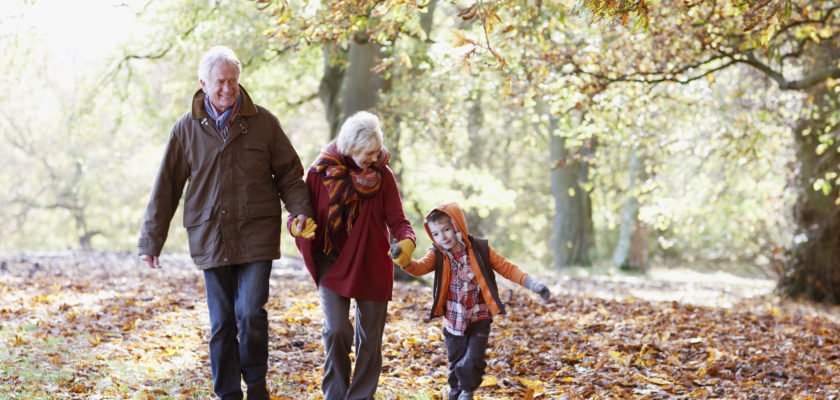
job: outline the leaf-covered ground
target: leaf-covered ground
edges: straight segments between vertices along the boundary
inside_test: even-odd
[[[700,281],[690,278],[645,280],[639,277],[545,277],[555,296],[546,304],[520,287],[503,286],[502,295],[510,312],[494,321],[486,376],[479,399],[621,399],[630,398],[837,399],[840,391],[840,321],[837,309],[785,302],[768,293],[769,283],[733,282],[734,278]],[[1,399],[103,399],[212,398],[207,351],[208,323],[202,277],[184,257],[165,257],[162,272],[142,268],[133,256],[107,253],[0,255],[0,391]],[[320,331],[322,319],[314,286],[294,259],[275,263],[269,309],[271,324],[269,386],[275,399],[321,399],[319,388],[322,354]],[[383,351],[385,360],[377,399],[439,399],[445,393],[446,365],[439,321],[425,322],[431,289],[419,283],[397,283],[389,310]]]

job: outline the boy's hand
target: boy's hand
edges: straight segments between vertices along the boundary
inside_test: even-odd
[[[550,298],[550,292],[547,286],[543,283],[534,279],[533,280],[530,276],[525,279],[524,285],[530,290],[540,295],[543,300],[546,301]]]
[[[306,217],[302,215],[298,215],[294,220],[291,225],[291,232],[290,232],[293,237],[298,237],[302,238],[309,239],[313,238],[317,227],[313,219]],[[303,221],[305,218],[305,224]]]
[[[399,251],[392,245],[391,253],[393,262],[403,268],[407,267],[410,263],[412,258],[413,251],[415,250],[415,246],[414,242],[410,239],[404,239],[395,244],[399,249]]]

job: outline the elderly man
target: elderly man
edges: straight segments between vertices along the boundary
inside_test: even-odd
[[[268,351],[268,318],[264,306],[268,300],[272,260],[280,257],[279,245],[282,222],[281,198],[289,213],[295,217],[290,232],[297,237],[312,237],[315,228],[307,187],[303,180],[303,168],[298,155],[273,114],[254,103],[239,82],[241,63],[231,49],[217,45],[202,57],[198,70],[200,88],[193,97],[191,111],[182,116],[172,128],[146,212],[139,243],[140,257],[152,268],[160,268],[159,256],[167,236],[169,225],[187,181],[183,223],[188,232],[190,252],[195,264],[204,274],[211,327],[211,336],[209,345],[214,391],[221,399],[241,399],[240,374],[247,386],[249,400],[269,399],[266,383]]]

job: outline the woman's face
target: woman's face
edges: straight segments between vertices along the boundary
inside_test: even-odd
[[[353,160],[362,170],[367,168],[377,161],[380,153],[380,147],[375,147],[373,148],[364,148],[359,150],[351,155]]]

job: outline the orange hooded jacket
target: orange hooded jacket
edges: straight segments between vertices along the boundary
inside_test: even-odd
[[[511,281],[524,286],[524,282],[528,275],[522,271],[514,264],[508,261],[489,246],[489,259],[484,261],[486,265],[480,266],[478,262],[477,251],[471,239],[485,243],[486,241],[470,237],[464,215],[458,204],[453,202],[439,205],[427,214],[423,224],[427,234],[432,238],[428,223],[428,215],[435,210],[441,211],[448,215],[461,234],[465,243],[471,270],[474,274],[484,300],[493,315],[504,314],[504,308],[499,299],[494,276],[488,276],[495,271]],[[443,257],[441,271],[436,272],[434,293],[436,293],[431,312],[432,318],[444,315],[445,307],[449,292],[449,286],[451,278],[451,264],[448,257]],[[412,260],[410,264],[403,269],[412,276],[420,276],[435,271],[437,262],[435,249],[430,249],[420,260]],[[442,255],[445,251],[433,240],[433,244]]]

